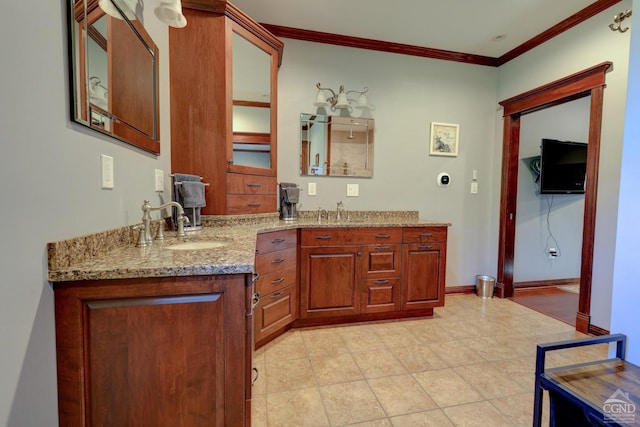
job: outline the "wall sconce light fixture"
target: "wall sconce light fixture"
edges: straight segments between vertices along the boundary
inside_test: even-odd
[[[178,28],[186,27],[187,21],[182,12],[181,0],[159,0],[159,5],[154,9],[154,13],[157,18],[166,25]],[[124,16],[131,21],[136,19],[135,12],[127,4],[126,0],[98,0],[99,7],[107,14],[115,18],[120,19]]]
[[[632,15],[632,9],[628,9],[623,12],[619,13],[619,14],[614,16],[614,23],[610,24],[609,27],[612,31],[618,31],[622,33],[626,32],[629,28],[630,27],[622,27],[622,22],[627,18],[631,17]]]
[[[365,87],[363,91],[351,90],[345,92],[343,84],[341,85],[337,94],[335,91],[330,88],[322,88],[320,81],[315,85],[318,89],[314,106],[321,108],[328,107],[330,106],[332,111],[338,110],[350,110],[353,108],[364,110],[372,110],[373,106],[368,101],[366,94],[369,88]],[[355,93],[359,94],[357,101],[348,97],[349,93]],[[330,97],[325,96],[327,91],[331,93]]]

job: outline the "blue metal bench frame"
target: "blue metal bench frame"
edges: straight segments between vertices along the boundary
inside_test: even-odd
[[[565,389],[559,389],[555,382],[550,381],[544,373],[548,372],[569,369],[582,366],[616,360],[625,360],[626,348],[626,336],[622,334],[613,334],[602,336],[540,344],[537,345],[536,360],[533,424],[534,427],[541,427],[542,409],[543,391],[546,390],[554,391],[573,404],[591,414],[601,413],[602,408],[597,408],[592,405],[579,396]],[[616,342],[616,357],[613,359],[608,359],[596,361],[585,364],[567,366],[545,370],[545,363],[546,353],[550,351],[565,349],[612,342]],[[611,426],[617,425],[613,423],[607,423]]]

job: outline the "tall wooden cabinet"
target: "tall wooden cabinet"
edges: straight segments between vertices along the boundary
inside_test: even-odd
[[[229,275],[131,279],[54,283],[58,378],[59,426],[193,426],[244,427],[250,418],[251,314],[251,275]]]
[[[171,131],[171,159],[173,172],[197,174],[210,184],[206,189],[207,206],[202,210],[202,214],[244,214],[277,212],[277,72],[284,44],[269,32],[230,3],[216,0],[183,1],[183,12],[189,24],[181,29],[169,28]]]

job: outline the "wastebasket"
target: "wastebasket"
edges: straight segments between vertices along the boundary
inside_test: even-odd
[[[476,275],[476,295],[477,295],[483,298],[492,298],[494,294],[496,280],[494,277],[485,275]]]

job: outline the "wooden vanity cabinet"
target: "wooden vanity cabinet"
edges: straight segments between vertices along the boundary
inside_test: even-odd
[[[297,281],[297,230],[290,230],[258,234],[257,239],[255,266],[257,277],[254,288],[259,296],[259,301],[254,310],[254,341],[258,347],[286,331],[289,325],[298,318],[299,310],[299,287]]]
[[[284,44],[264,28],[227,1],[209,0],[204,1],[183,1],[183,12],[189,23],[185,28],[169,28],[171,135],[171,160],[173,172],[197,174],[209,185],[205,189],[207,204],[202,210],[202,214],[248,214],[277,212],[277,72]]]
[[[54,283],[58,382],[59,424],[63,426],[120,426],[133,425],[156,426],[165,425],[191,427],[198,426],[246,426],[250,419],[251,315],[252,280],[249,274],[83,281]]]
[[[403,231],[402,278],[402,296],[401,300],[402,310],[427,309],[435,307],[444,306],[445,290],[445,275],[447,227],[407,227]]]

